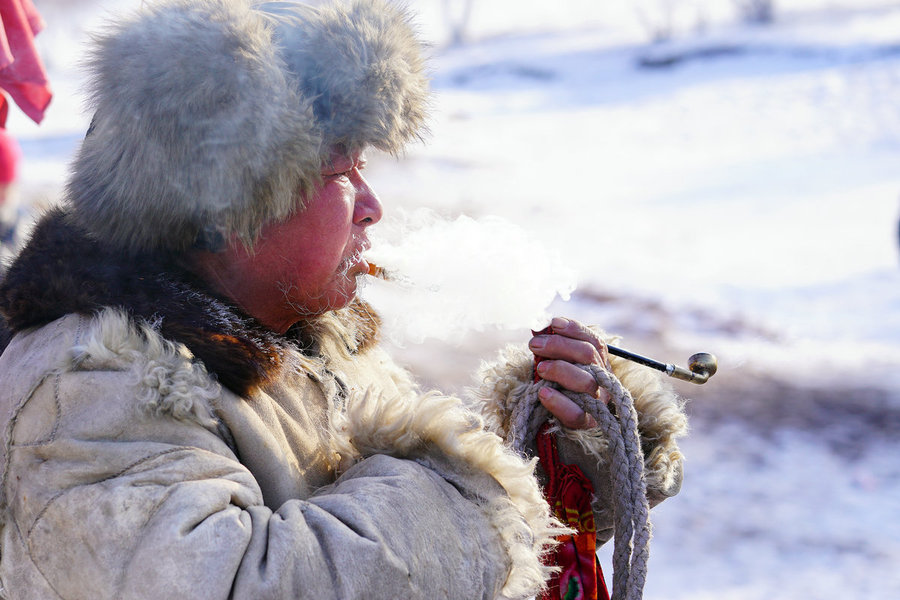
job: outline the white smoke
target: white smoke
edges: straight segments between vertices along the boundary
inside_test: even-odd
[[[432,211],[422,209],[409,213],[397,212],[370,231],[373,248],[366,254],[367,259],[386,270],[392,281],[373,280],[362,288],[362,297],[374,306],[384,320],[386,333],[396,342],[419,342],[429,337],[452,342],[468,331],[481,331],[490,327],[511,329],[544,327],[549,318],[548,307],[558,296],[566,300],[575,287],[575,271],[564,264],[558,252],[544,246],[519,227],[498,217],[473,218],[461,216],[451,221],[439,217]]]

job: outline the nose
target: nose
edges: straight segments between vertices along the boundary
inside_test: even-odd
[[[378,197],[358,170],[355,170],[353,183],[356,191],[353,220],[355,224],[365,227],[376,223],[381,220],[383,213],[383,207]]]

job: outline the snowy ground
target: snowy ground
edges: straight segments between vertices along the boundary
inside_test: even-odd
[[[570,300],[557,300],[548,311],[578,317],[625,336],[625,346],[677,363],[698,349],[718,353],[721,373],[703,388],[677,387],[692,400],[693,432],[684,444],[688,471],[683,493],[655,510],[656,532],[646,599],[900,599],[900,317],[900,271],[897,232],[900,204],[900,2],[782,0],[773,27],[739,26],[726,0],[618,0],[557,3],[496,0],[474,2],[462,45],[449,47],[441,1],[412,2],[434,47],[435,116],[428,144],[415,146],[400,160],[373,156],[369,175],[391,215],[406,215],[382,224],[381,259],[408,276],[399,305],[392,288],[373,285],[366,292],[383,307],[403,357],[431,383],[457,385],[484,354],[506,341],[523,340],[558,291]],[[85,129],[74,70],[84,25],[93,24],[101,6],[134,6],[138,0],[100,3],[35,0],[50,25],[40,38],[57,95],[44,124],[36,128],[14,113],[10,128],[20,136],[27,158],[21,197],[30,202],[53,201],[65,176],[65,164]],[[415,241],[414,261],[396,259],[396,230]],[[672,40],[651,46],[646,43],[652,32],[670,31]],[[427,206],[437,218],[411,212]]]

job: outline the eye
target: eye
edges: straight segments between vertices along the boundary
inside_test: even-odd
[[[349,178],[357,167],[356,165],[350,164],[345,164],[343,165],[335,165],[331,168],[323,171],[322,176],[328,179],[333,179],[341,177],[345,177]]]
[[[365,167],[366,161],[359,157],[356,161],[349,159],[337,160],[327,167],[322,169],[322,175],[325,179],[332,180],[343,177],[350,179],[355,171],[360,171]]]

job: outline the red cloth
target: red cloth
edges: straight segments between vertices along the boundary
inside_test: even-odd
[[[548,480],[544,493],[547,500],[556,517],[564,524],[576,530],[575,534],[558,537],[559,544],[550,558],[551,564],[561,568],[551,579],[547,590],[540,600],[610,600],[601,568],[596,556],[596,531],[591,503],[593,495],[593,486],[578,466],[560,463],[555,437],[548,432],[549,424],[544,424],[536,437],[539,460]],[[535,356],[534,382],[540,381],[536,368],[543,358]],[[549,327],[537,332],[531,332],[535,335],[553,334]]]
[[[547,431],[550,425],[544,424],[537,438],[539,459],[548,477],[548,482],[545,495],[556,517],[563,523],[576,530],[576,534],[558,537],[559,544],[552,555],[553,564],[561,568],[551,579],[548,590],[541,600],[610,600],[602,571],[596,556],[596,532],[591,504],[594,488],[578,466],[560,463],[555,438]]]
[[[33,37],[44,28],[44,22],[30,0],[0,0],[0,20],[3,24],[0,28],[0,88],[7,92],[25,114],[37,123],[41,122],[52,95],[44,66],[36,50]],[[5,97],[0,97],[0,126],[5,126],[8,107]]]
[[[9,184],[16,180],[19,162],[21,158],[21,151],[17,142],[5,129],[0,128],[0,184]]]

